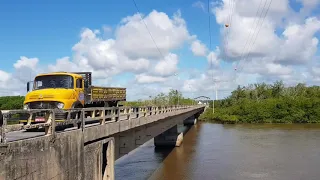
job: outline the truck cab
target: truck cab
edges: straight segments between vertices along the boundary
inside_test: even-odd
[[[43,74],[37,75],[34,80],[33,85],[32,91],[30,91],[30,82],[28,82],[27,87],[28,92],[25,98],[24,105],[24,109],[61,109],[80,108],[84,106],[84,81],[82,76],[78,74],[69,73],[63,72],[53,73]]]

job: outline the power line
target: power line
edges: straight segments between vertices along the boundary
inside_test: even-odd
[[[249,50],[247,55],[245,59],[243,60],[246,61],[247,57],[248,59],[249,53],[251,49],[255,43],[257,39],[259,33],[266,17],[269,10],[271,4],[273,0],[270,0],[270,2],[266,11],[263,18],[259,29],[256,36],[250,49]],[[240,67],[243,68],[243,66]]]
[[[210,0],[206,1],[208,2],[208,20],[209,36],[209,54],[210,58],[209,56],[210,64],[210,69],[212,69],[212,53],[211,55],[212,47],[211,32],[211,23],[210,8]],[[213,77],[213,71],[212,73],[212,79]]]
[[[240,60],[241,60],[243,56],[248,43],[251,38],[252,31],[251,31],[248,36],[247,39],[247,40],[244,46],[243,47],[242,54],[241,52]],[[257,10],[256,13],[255,17],[256,17],[254,21],[253,26],[254,27],[256,23],[257,18],[258,20],[258,15],[259,10],[262,3],[262,0],[260,0],[260,2]],[[255,31],[255,30],[257,27],[253,29],[253,35]],[[261,17],[262,14],[261,12],[261,15],[259,15],[260,18]],[[262,7],[262,11],[263,13],[263,9]],[[238,66],[238,62],[237,65],[235,66]],[[259,18],[259,20],[261,19]]]
[[[259,14],[259,19],[255,28],[254,27],[253,36],[252,37],[256,36],[255,35],[255,33],[256,29],[259,27],[259,23],[262,21],[260,21],[263,14],[263,10],[264,10],[268,0],[265,0],[265,2],[260,15]],[[244,56],[246,56],[250,53],[251,47],[254,45],[252,44],[250,47],[250,43],[252,43],[251,40],[253,39],[250,37],[248,48],[247,55]],[[262,25],[263,24],[260,24],[260,28]]]
[[[135,1],[136,0],[132,0],[136,8],[136,10],[137,10],[139,15],[147,30],[150,36],[158,51],[163,58],[166,58],[164,56],[160,50],[151,33],[147,25],[142,17],[139,9]]]
[[[207,1],[208,9],[208,20],[209,36],[209,56],[210,66],[209,70],[211,70],[212,72],[212,80],[214,80],[214,75],[213,73],[212,62],[213,64],[212,59],[212,53],[211,55],[212,47],[211,32],[211,23],[210,8],[210,0]],[[213,110],[213,114],[214,112],[214,97],[212,100]],[[213,98],[214,96],[214,89],[213,91]]]
[[[262,15],[264,9],[266,4],[267,0],[265,2],[264,7],[262,7],[261,12],[261,14],[259,12],[262,2],[262,0],[260,0],[260,2],[258,8],[256,12],[254,21],[252,26],[253,30],[252,32],[251,30],[247,38],[245,39],[247,39],[245,45],[243,47],[239,61],[237,61],[235,66],[236,68],[236,72],[234,74],[234,82],[236,79],[236,75],[237,77],[240,62],[243,58],[244,54],[245,56],[246,49],[248,42],[250,42],[252,37],[253,37],[257,28]],[[256,22],[256,20],[257,21],[257,25]],[[258,15],[259,13],[260,15]],[[256,24],[256,27],[255,25]]]
[[[230,7],[231,7],[230,9],[229,22],[226,23],[228,26],[225,36],[224,40],[223,42],[225,47],[228,47],[230,35],[229,36],[232,27],[234,27],[230,25],[234,24],[232,22],[235,8],[236,4],[236,2],[237,1],[233,0],[228,1],[230,2]],[[223,52],[224,56],[226,53],[226,48],[224,48],[223,50],[224,54]]]
[[[224,35],[223,40],[223,48],[221,52],[222,52],[222,54],[221,58],[225,60],[227,56],[226,53],[228,51],[228,47],[229,43],[230,35],[231,28],[233,28],[233,17],[235,10],[236,4],[236,0],[229,0],[230,8],[230,12],[229,17],[227,21],[224,25],[227,29]]]

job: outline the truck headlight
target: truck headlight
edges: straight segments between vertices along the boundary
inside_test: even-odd
[[[64,106],[64,104],[59,102],[59,103],[56,104],[57,108],[62,109]]]
[[[24,110],[28,110],[29,109],[29,105],[28,104],[24,104],[23,108]]]

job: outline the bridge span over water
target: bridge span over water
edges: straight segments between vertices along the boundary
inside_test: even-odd
[[[27,125],[7,125],[7,121],[10,114],[21,112],[23,110],[7,111],[4,112],[4,123],[0,131],[0,180],[11,180],[30,179],[35,180],[39,179],[44,180],[46,179],[69,180],[75,179],[80,180],[99,180],[114,179],[114,161],[153,138],[156,147],[169,146],[180,146],[183,139],[183,134],[178,131],[178,125],[191,125],[195,124],[198,117],[204,111],[205,107],[201,105],[194,106],[149,107],[141,107],[91,108],[70,110],[69,113],[77,111],[80,116],[75,119],[70,119],[70,115],[64,122],[55,122],[55,110],[31,110],[34,111],[45,111],[46,115],[45,123],[31,124],[31,119]],[[25,132],[31,128],[43,128],[45,132]],[[74,127],[59,131],[56,129],[71,123]],[[85,116],[86,112],[91,112],[91,116]],[[29,113],[31,111],[23,111]]]

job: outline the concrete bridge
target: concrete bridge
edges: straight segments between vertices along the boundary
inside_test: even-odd
[[[23,126],[6,126],[7,120],[10,114],[21,112],[23,110],[10,111],[4,113],[4,123],[1,129],[0,152],[0,180],[7,180],[30,179],[35,180],[40,179],[93,180],[101,180],[114,179],[114,161],[153,138],[155,146],[179,146],[183,139],[183,134],[178,132],[177,126],[180,124],[189,125],[193,125],[198,117],[204,110],[204,106],[197,105],[197,106],[155,107],[145,107],[133,108],[129,107],[107,108],[89,108],[78,110],[71,110],[67,113],[71,113],[75,111],[80,112],[80,118],[71,119],[68,115],[68,119],[59,123],[55,121],[55,116],[56,110],[45,110],[46,118],[44,123],[32,124],[30,118],[28,124]],[[57,127],[62,126],[67,124],[73,124],[74,128],[67,129],[63,131],[56,131]],[[32,128],[44,128],[44,132],[25,132],[25,130]],[[98,121],[92,124],[86,122]]]

